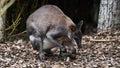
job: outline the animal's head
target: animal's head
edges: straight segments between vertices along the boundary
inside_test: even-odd
[[[77,24],[75,32],[74,31],[73,36],[77,44],[78,48],[81,48],[83,46],[81,45],[82,35],[81,29],[83,22],[83,20],[81,21]]]

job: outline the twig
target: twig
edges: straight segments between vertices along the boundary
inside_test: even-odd
[[[21,35],[26,33],[26,31],[22,31],[24,32],[21,32],[17,34],[12,35],[7,37],[8,38]]]
[[[104,39],[90,39],[91,42],[114,42],[116,40]]]

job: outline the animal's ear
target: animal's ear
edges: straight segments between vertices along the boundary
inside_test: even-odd
[[[74,31],[72,32],[76,31],[76,26],[72,25],[68,27],[72,30],[70,31]]]
[[[80,31],[81,29],[83,24],[83,20],[81,20],[77,25],[77,27]]]

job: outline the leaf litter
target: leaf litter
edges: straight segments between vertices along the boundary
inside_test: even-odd
[[[31,48],[33,47],[32,46],[30,42],[21,39],[19,40],[15,40],[14,42],[10,42],[0,43],[0,68],[120,68],[120,31],[115,31],[113,32],[107,31],[103,32],[101,32],[96,34],[90,35],[84,35],[82,41],[82,48],[78,49],[77,47],[76,50],[76,59],[70,59],[68,56],[66,59],[62,60],[60,59],[59,55],[52,55],[48,56],[48,57],[45,61],[41,62],[39,59],[39,53]]]

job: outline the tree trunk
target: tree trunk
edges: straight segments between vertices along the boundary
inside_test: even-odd
[[[120,28],[120,0],[101,0],[100,7],[99,15],[98,24],[97,30],[100,31],[114,28]]]
[[[4,28],[3,23],[3,19],[0,15],[0,43],[2,41],[4,33],[2,32],[4,32],[3,29]]]

